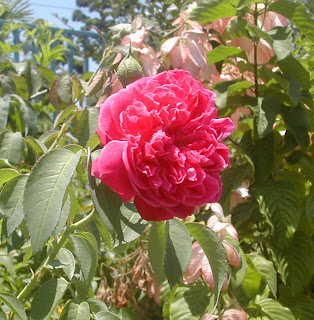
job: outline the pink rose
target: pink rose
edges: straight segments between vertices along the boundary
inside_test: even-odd
[[[227,167],[229,159],[229,149],[220,141],[230,134],[234,127],[232,121],[228,118],[217,119],[217,110],[214,104],[216,95],[211,91],[204,88],[200,82],[189,76],[188,72],[181,70],[173,70],[138,80],[111,96],[100,106],[99,125],[97,132],[100,138],[103,148],[99,156],[92,164],[92,174],[114,190],[126,202],[134,199],[134,203],[142,217],[147,220],[157,221],[170,219],[176,217],[184,218],[194,213],[194,208],[209,202],[217,202],[222,192],[222,186],[219,171]]]

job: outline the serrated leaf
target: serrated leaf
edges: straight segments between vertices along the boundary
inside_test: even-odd
[[[89,182],[91,189],[91,194],[94,205],[97,212],[100,218],[107,228],[112,234],[117,236],[118,240],[123,241],[123,235],[120,220],[121,216],[120,207],[122,205],[122,201],[120,197],[108,187],[103,183],[97,184],[96,179],[91,175],[89,169]]]
[[[60,77],[57,81],[56,88],[57,94],[62,103],[66,105],[70,105],[73,103],[72,98],[72,84],[71,80],[70,75],[66,74],[66,75]]]
[[[25,188],[24,197],[24,209],[30,235],[32,247],[34,253],[41,251],[46,242],[53,233],[60,217],[64,195],[71,178],[80,158],[81,152],[75,154],[68,150],[64,149],[54,149],[43,156],[36,164],[31,172]]]
[[[21,113],[24,121],[25,127],[25,132],[26,136],[30,132],[32,133],[37,132],[37,114],[32,105],[29,101],[23,99],[19,96],[15,94],[11,94],[11,98],[15,99],[18,103],[18,107],[17,107]]]
[[[176,289],[169,302],[170,303],[169,310],[169,320],[186,319],[191,319],[199,320],[202,315],[208,310],[213,310],[215,302],[213,295],[209,290],[207,284],[198,282],[188,286],[181,286]]]
[[[53,236],[56,238],[62,233],[65,228],[67,220],[70,214],[71,203],[71,199],[69,194],[68,194],[65,201],[64,202],[57,224],[53,233]]]
[[[76,257],[81,270],[82,276],[82,280],[89,284],[90,284],[96,270],[97,264],[97,251],[95,247],[96,240],[94,239],[92,240],[85,237],[84,234],[77,234],[72,236],[70,238],[74,248],[74,253]],[[91,238],[93,236],[90,234]]]
[[[271,29],[270,31],[266,32],[257,27],[253,25],[248,25],[246,28],[250,33],[259,38],[266,40],[273,49],[277,57],[278,61],[282,60],[287,57],[290,53],[292,48],[292,31],[290,27],[284,27],[278,26]]]
[[[95,320],[120,320],[120,318],[116,315],[115,314],[108,311],[106,312],[107,311],[102,311],[95,314]]]
[[[0,186],[1,186],[12,179],[18,175],[18,173],[15,169],[7,168],[3,168],[1,169],[0,170]]]
[[[243,150],[249,157],[252,161],[254,165],[255,169],[254,175],[256,184],[263,184],[268,178],[272,171],[274,166],[275,156],[275,135],[274,130],[270,132],[262,138],[257,140],[253,141],[252,136],[252,131],[247,131],[243,136],[240,144]]]
[[[64,120],[65,119],[72,114],[77,110],[77,106],[75,105],[68,105],[63,111],[58,114],[54,122],[54,128],[55,128],[63,122]]]
[[[265,300],[260,300],[254,303],[261,309],[263,317],[251,318],[250,316],[250,319],[258,319],[267,320],[265,319],[274,320],[295,320],[295,318],[292,313],[289,309],[281,305],[279,302],[272,299],[263,299]]]
[[[227,26],[223,33],[223,39],[227,40],[243,38],[247,38],[248,36],[248,31],[246,30],[247,22],[246,20],[242,18],[237,18],[239,19],[231,20],[230,22]]]
[[[297,320],[306,320],[311,319],[314,313],[314,300],[306,299],[301,300],[303,301],[298,301],[298,303],[291,306],[291,309],[296,319]]]
[[[261,98],[258,98],[256,106],[249,106],[254,112],[254,132],[256,138],[261,138],[271,131],[277,115],[280,111],[280,100],[270,96],[266,96]]]
[[[277,291],[277,274],[272,262],[259,255],[256,253],[252,253],[247,256],[250,258],[254,265],[256,269],[265,279],[274,297],[276,297]]]
[[[170,286],[173,287],[179,280],[182,277],[186,270],[190,261],[192,252],[192,243],[190,235],[185,225],[177,219],[175,217],[174,219],[166,221],[166,247],[164,259],[164,270],[168,280]]]
[[[166,235],[165,224],[163,221],[159,222],[153,221],[149,232],[148,241],[148,253],[156,278],[157,285],[160,285],[163,281],[165,276],[163,268],[163,259],[166,246]]]
[[[130,242],[136,239],[141,235],[145,228],[147,224],[147,221],[143,220],[134,205],[130,203],[123,203],[120,210],[121,214],[121,228],[123,235],[123,242],[125,243]]]
[[[47,148],[44,143],[41,142],[41,141],[30,136],[29,135],[26,141],[31,148],[34,152],[38,158],[48,151]]]
[[[295,295],[303,291],[304,287],[309,283],[312,277],[313,273],[314,249],[313,241],[309,236],[302,232],[297,232],[294,234],[294,238],[289,247],[288,246],[285,250],[281,250],[274,247],[273,249],[274,259],[278,270],[281,275],[282,279],[288,288],[292,290],[291,292]]]
[[[88,303],[92,312],[95,313],[101,312],[105,312],[109,311],[108,307],[107,306],[103,301],[98,299],[91,298],[85,301],[89,302]]]
[[[85,301],[84,301],[79,304],[72,302],[70,303],[67,315],[67,320],[89,320],[90,318],[90,309],[88,303]]]
[[[0,209],[8,219],[7,222],[7,231],[8,235],[12,234],[20,224],[24,218],[23,201],[24,191],[28,176],[24,175],[19,175],[6,184],[6,186],[2,189],[0,197]]]
[[[227,273],[227,267],[228,265],[225,248],[222,244],[220,239],[216,233],[206,226],[196,223],[187,223],[186,226],[191,234],[199,243],[206,255],[208,259],[213,273],[214,283],[214,293],[217,301],[222,287],[226,277]]]
[[[313,15],[307,8],[304,4],[298,1],[278,0],[270,4],[268,8],[269,11],[274,11],[286,17],[294,23],[299,28],[301,32],[305,35],[314,43],[314,33],[313,28],[314,20]]]
[[[67,288],[68,282],[62,278],[52,279],[44,283],[37,291],[32,301],[32,304],[30,312],[30,320],[46,320],[50,319],[51,315],[54,311],[62,298]]]
[[[0,301],[1,301],[7,305],[18,317],[19,319],[23,320],[27,320],[26,314],[24,308],[22,304],[16,297],[9,293],[0,293]]]
[[[281,112],[284,120],[287,126],[294,134],[296,141],[303,147],[307,147],[310,141],[308,132],[310,128],[310,116],[306,109],[300,105],[294,108],[284,107],[281,108]]]
[[[240,93],[247,89],[252,88],[253,84],[245,80],[244,81],[238,80],[232,80],[228,81],[224,81],[215,83],[212,87],[217,95],[216,104],[218,107],[222,108],[226,107],[228,98],[236,93]],[[241,105],[245,104],[242,100]],[[255,98],[253,100],[255,103]]]
[[[20,132],[5,131],[1,134],[0,141],[0,158],[5,159],[6,159],[11,163],[15,165],[18,164],[21,158],[22,152],[22,136]]]
[[[57,255],[56,256],[56,260],[53,261],[49,264],[52,265],[56,268],[62,268],[67,277],[71,280],[74,274],[75,268],[75,260],[73,255],[72,252],[65,248],[61,248]],[[53,262],[58,262],[57,264],[53,265]]]
[[[285,59],[278,61],[278,65],[282,71],[286,74],[287,74],[296,79],[304,90],[309,90],[311,86],[310,74],[309,73],[298,60],[291,55],[288,55]]]
[[[239,57],[245,59],[247,59],[246,52],[245,54],[244,50],[237,47],[225,46],[219,46],[208,52],[207,53],[207,63],[209,64],[213,64],[226,59],[227,58]]]
[[[289,181],[269,181],[264,187],[257,189],[256,196],[260,206],[260,210],[270,221],[274,228],[274,235],[276,246],[283,248],[288,246],[293,237],[294,233],[297,229],[302,212],[302,200],[295,185]]]
[[[203,0],[198,3],[198,6],[194,9],[190,15],[190,20],[201,22],[199,23],[204,24],[208,22],[212,22],[218,19],[224,18],[231,17],[236,15],[236,8],[238,4],[239,0]]]
[[[2,130],[6,127],[7,123],[8,116],[10,104],[10,99],[11,99],[9,94],[7,94],[0,97],[0,130]]]

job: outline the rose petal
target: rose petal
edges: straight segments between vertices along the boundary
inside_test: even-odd
[[[124,201],[128,201],[134,197],[134,190],[129,178],[122,159],[122,155],[123,151],[127,144],[127,141],[112,141],[105,145],[105,146],[101,152],[99,157],[93,161],[92,166],[91,174],[97,178],[101,180],[108,186],[121,196]]]

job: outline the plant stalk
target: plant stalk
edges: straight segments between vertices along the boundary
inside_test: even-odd
[[[94,219],[95,215],[95,209],[93,209],[88,215],[79,221],[67,227],[65,231],[59,241],[55,245],[47,257],[41,264],[36,271],[32,276],[30,281],[24,288],[17,297],[21,301],[25,300],[36,286],[38,281],[42,278],[48,269],[48,264],[52,261],[63,246],[66,241],[71,234],[76,230],[81,227],[85,225]]]

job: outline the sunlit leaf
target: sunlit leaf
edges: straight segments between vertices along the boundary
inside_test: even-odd
[[[64,196],[68,185],[80,158],[81,152],[75,154],[68,150],[64,149],[54,149],[42,157],[36,164],[31,172],[25,188],[24,197],[24,209],[30,235],[33,251],[34,253],[41,251],[46,242],[53,233],[60,217]]]

